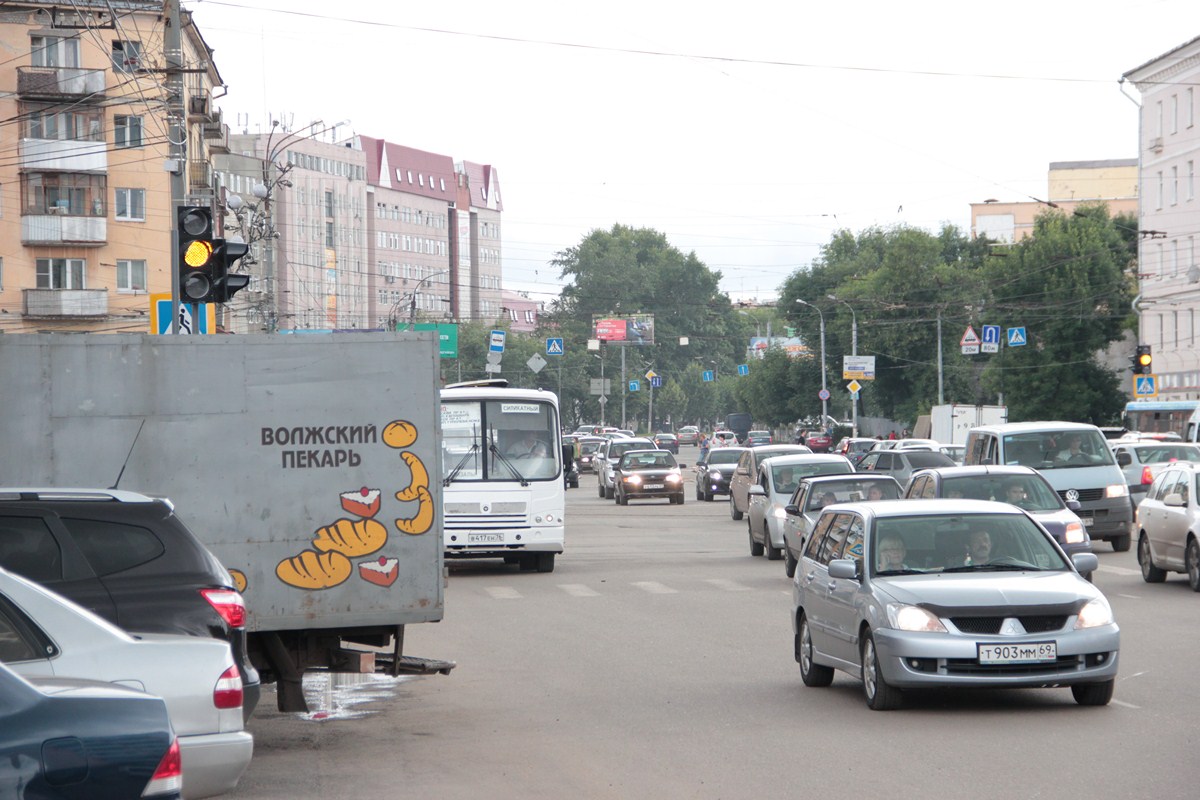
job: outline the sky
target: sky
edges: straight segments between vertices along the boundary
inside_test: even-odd
[[[1139,93],[1120,76],[1200,35],[1200,4],[1193,0],[1013,0],[995,4],[934,0],[824,3],[747,0],[730,5],[650,0],[584,4],[533,0],[388,3],[372,0],[184,0],[210,47],[229,94],[218,102],[233,132],[266,130],[274,117],[299,130],[314,120],[347,121],[338,138],[356,133],[496,168],[501,186],[504,285],[550,301],[564,282],[551,260],[592,233],[619,224],[654,229],[722,275],[721,287],[735,301],[769,301],[794,271],[808,267],[837,231],[906,225],[936,232],[949,223],[969,233],[971,202],[1044,199],[1050,162],[1137,158]]]

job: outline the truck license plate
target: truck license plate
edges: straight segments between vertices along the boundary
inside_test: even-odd
[[[1022,664],[1048,662],[1056,661],[1057,655],[1056,642],[1037,642],[1035,643],[1000,644],[977,644],[979,664]]]
[[[503,534],[499,533],[470,533],[468,536],[468,544],[499,544],[503,543]]]

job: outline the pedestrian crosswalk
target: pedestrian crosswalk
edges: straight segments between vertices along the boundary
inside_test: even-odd
[[[538,583],[522,588],[514,586],[486,586],[482,590],[492,598],[498,600],[519,600],[534,596],[544,596],[547,589],[551,588],[572,597],[591,598],[637,591],[652,595],[673,595],[687,592],[716,590],[730,592],[770,591],[791,595],[790,581],[781,580],[768,586],[753,586],[724,578],[708,578],[688,582],[684,585],[674,586],[657,581],[607,582],[597,585],[579,583],[557,584],[551,587]]]

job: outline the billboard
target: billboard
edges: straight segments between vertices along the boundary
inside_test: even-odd
[[[593,338],[606,342],[627,345],[654,345],[654,319],[652,314],[636,314],[619,317],[610,317],[594,316],[593,321]]]

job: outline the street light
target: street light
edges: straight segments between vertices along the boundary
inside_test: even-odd
[[[856,314],[852,306],[846,301],[839,298],[832,294],[828,294],[827,298],[844,305],[849,309],[852,315],[852,356],[857,356],[857,325]],[[852,401],[852,436],[858,437],[858,426],[857,422],[858,418],[858,392],[855,392]]]
[[[823,313],[820,308],[802,299],[797,298],[795,302],[812,308],[817,311],[820,319],[820,340],[822,396],[822,413],[821,426],[824,430],[828,424],[828,393],[826,375],[825,328]]]

